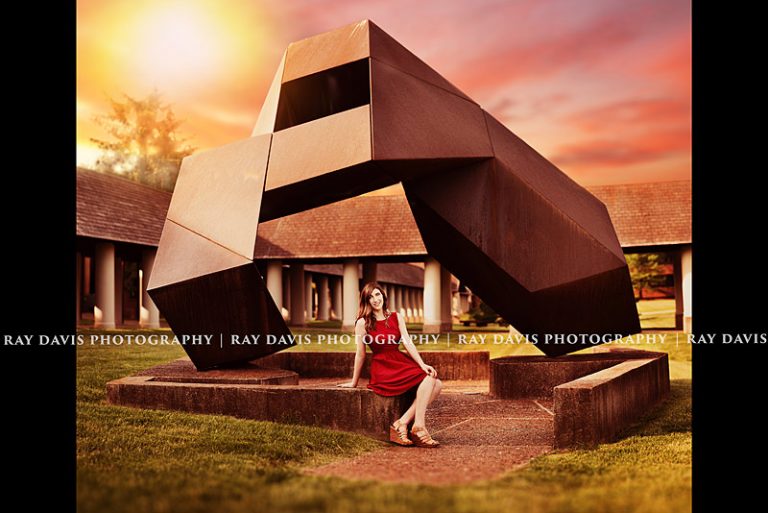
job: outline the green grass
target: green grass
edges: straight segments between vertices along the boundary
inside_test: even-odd
[[[629,428],[620,441],[591,450],[554,453],[534,459],[528,466],[493,480],[453,487],[384,484],[370,481],[301,475],[300,468],[351,456],[385,446],[380,442],[362,436],[312,427],[235,419],[230,417],[125,408],[105,404],[105,382],[184,355],[181,346],[82,346],[78,347],[77,402],[77,499],[79,512],[268,512],[355,512],[408,511],[544,513],[588,511],[593,512],[690,511],[691,502],[690,380],[673,380],[671,399],[636,425]],[[670,352],[670,358],[688,358],[674,362],[691,363],[685,352]]]
[[[675,327],[675,298],[671,299],[661,299],[641,300],[636,303],[642,329],[670,329]]]

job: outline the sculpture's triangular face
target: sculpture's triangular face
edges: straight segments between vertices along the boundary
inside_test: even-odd
[[[184,246],[204,258],[216,252],[199,250],[200,239],[247,259],[252,259],[258,222],[285,216],[402,182],[428,252],[522,332],[530,334],[584,332],[627,334],[640,331],[627,265],[605,206],[492,117],[475,102],[368,19],[290,44],[282,57],[250,139],[184,159],[167,222],[166,230],[186,229],[195,234],[193,245]],[[184,286],[184,294],[199,294],[199,266],[191,266],[187,280],[167,262],[159,262],[157,269],[168,276],[152,276],[153,289]],[[193,313],[177,321],[179,330],[201,333],[234,329],[247,321],[222,312],[222,322],[201,324]],[[185,237],[164,235],[158,261],[180,253],[163,249],[163,244],[184,244]],[[581,346],[541,345],[543,352],[552,355],[575,351]],[[160,310],[177,308],[168,294],[158,294]],[[237,285],[222,279],[232,294],[238,294]],[[273,351],[262,347],[255,357]],[[269,329],[275,328],[273,311]],[[238,278],[254,274],[237,272]]]

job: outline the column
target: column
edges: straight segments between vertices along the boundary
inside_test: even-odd
[[[423,289],[415,289],[416,298],[415,302],[415,306],[417,313],[417,322],[424,323],[424,298]]]
[[[284,272],[282,276],[283,290],[282,312],[284,320],[288,320],[290,316],[290,272]]]
[[[395,286],[391,284],[385,286],[387,290],[388,303],[388,307],[390,311],[396,311]]]
[[[82,290],[82,284],[83,258],[81,252],[76,252],[76,312],[76,321],[75,328],[80,324],[81,316]]]
[[[267,264],[266,274],[267,288],[274,302],[277,307],[278,311],[282,311],[283,301],[283,269],[281,260],[269,260]]]
[[[330,318],[328,276],[326,275],[322,275],[318,277],[317,283],[318,307],[318,320],[329,320]]]
[[[290,326],[305,326],[305,300],[304,295],[305,291],[304,264],[300,262],[292,262],[290,266]]]
[[[377,262],[363,261],[363,285],[369,282],[377,281]]]
[[[441,310],[441,267],[438,261],[432,257],[428,257],[425,262],[424,277],[423,310],[424,312],[423,333],[439,333],[441,322],[440,318]]]
[[[115,266],[114,270],[115,276],[115,327],[123,325],[123,281],[124,272],[123,274],[124,263],[123,259],[115,253]]]
[[[360,292],[359,288],[358,259],[348,259],[344,261],[343,276],[343,313],[342,330],[353,330],[358,309]]]
[[[334,320],[343,320],[343,296],[342,277],[333,277],[332,282],[332,294],[331,298],[332,302],[332,311]]]
[[[675,303],[675,328],[690,333],[692,328],[692,251],[690,246],[686,246],[675,253],[674,263],[673,267],[674,271]]]
[[[305,284],[305,292],[304,296],[305,302],[305,317],[306,321],[312,320],[314,316],[313,300],[312,277],[312,273],[308,272],[305,272],[304,280]]]
[[[95,280],[96,294],[94,310],[94,326],[97,328],[104,328],[106,329],[115,328],[115,249],[114,244],[106,242],[101,242],[96,244],[95,249]]]
[[[469,292],[465,292],[463,293],[459,292],[459,300],[458,313],[460,317],[460,315],[469,311]]]
[[[689,245],[681,253],[682,288],[683,306],[683,328],[686,333],[692,333],[692,325],[692,249]]]
[[[140,327],[156,329],[160,327],[160,320],[159,310],[147,292],[147,290],[156,255],[156,248],[147,249],[142,252],[142,259],[140,273],[140,280],[141,290],[139,295],[140,299]]]
[[[406,317],[406,313],[403,302],[403,287],[400,285],[395,285],[395,299],[397,310],[405,319]]]
[[[440,332],[449,332],[452,328],[452,314],[453,298],[451,274],[446,268],[441,265],[440,284],[440,293],[441,297],[440,312]]]
[[[674,296],[675,300],[675,329],[680,330],[684,330],[684,324],[683,320],[684,314],[683,289],[682,262],[682,250],[678,250],[674,253],[673,266]]]
[[[411,296],[411,287],[403,287],[403,308],[405,311],[405,320],[409,322],[413,322],[413,302]]]

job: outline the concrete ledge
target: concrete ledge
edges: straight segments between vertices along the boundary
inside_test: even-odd
[[[135,375],[107,383],[107,401],[112,404],[143,408],[177,410],[185,412],[219,414],[251,419],[314,425],[361,433],[383,440],[387,440],[389,423],[404,412],[415,398],[415,388],[400,396],[380,397],[360,383],[356,389],[340,388],[321,379],[320,383],[302,384],[302,379],[332,378],[339,381],[351,379],[355,353],[301,352],[280,352],[237,367],[198,371],[187,357],[145,370]],[[442,380],[477,381],[488,379],[488,351],[422,351],[421,355],[425,362],[435,367]],[[369,353],[361,378],[367,378],[371,357]]]
[[[654,358],[628,360],[590,375],[554,387],[555,441],[555,448],[562,448],[586,446],[591,447],[603,442],[611,441],[622,431],[649,409],[668,397],[670,388],[667,353],[656,353]]]
[[[311,352],[283,351],[255,360],[251,363],[267,368],[277,368],[293,371],[306,378],[317,377],[351,377],[353,372],[355,352]],[[443,380],[481,380],[488,379],[489,373],[489,351],[423,351],[419,350],[420,355],[426,364],[434,366],[438,373],[438,377]],[[361,377],[369,377],[372,354],[367,354]]]
[[[198,371],[190,359],[185,357],[165,364],[161,364],[135,374],[139,376],[150,376],[155,381],[188,383],[229,384],[298,385],[300,376],[295,372],[282,369],[267,369],[249,363],[235,368]]]
[[[388,426],[391,419],[403,413],[413,399],[413,394],[389,398],[381,397],[364,388],[349,389],[335,388],[303,387],[299,385],[262,385],[238,384],[182,383],[159,380],[147,375],[122,378],[107,383],[107,401],[112,404],[142,408],[174,410],[196,413],[229,415],[241,418],[299,424],[314,425],[361,433],[383,440],[388,439]]]
[[[514,356],[492,359],[489,363],[490,382],[489,386],[491,395],[497,398],[510,399],[535,398],[552,398],[554,388],[559,385],[604,369],[609,368],[629,359],[644,358],[652,358],[663,353],[611,347],[610,351],[598,353],[571,355],[559,357],[535,356]]]

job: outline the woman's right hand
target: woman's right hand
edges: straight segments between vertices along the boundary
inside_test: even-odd
[[[432,366],[425,364],[420,367],[427,373],[428,376],[434,377],[432,378],[437,378],[437,371]]]
[[[354,383],[350,381],[351,382],[341,383],[336,385],[337,387],[348,388],[356,388],[356,385],[352,384]]]

